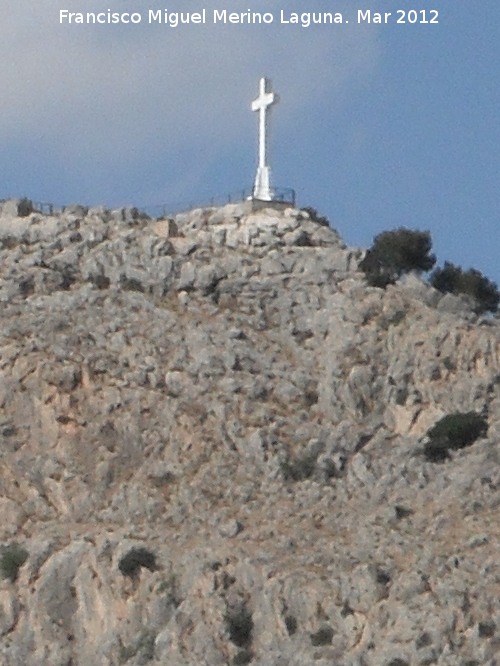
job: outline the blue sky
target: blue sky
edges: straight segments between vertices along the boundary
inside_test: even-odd
[[[272,0],[217,2],[210,0],[173,0],[167,4],[149,0],[40,0],[32,6],[19,0],[0,0],[2,14],[0,48],[0,198],[25,195],[35,200],[110,205],[200,202],[252,185],[255,170],[257,117],[249,110],[261,75],[270,76],[281,100],[272,113],[271,162],[274,184],[296,188],[299,205],[312,205],[329,218],[348,244],[367,247],[378,232],[400,226],[430,230],[439,261],[450,260],[466,268],[476,267],[500,285],[500,215],[499,192],[500,162],[500,6],[497,0],[351,0],[291,2]],[[199,11],[204,7],[210,19],[213,9],[268,11],[276,15],[273,25],[194,25],[175,28],[147,24],[147,11],[167,7],[171,11]],[[138,11],[145,17],[139,26],[78,26],[59,23],[59,9],[74,11]],[[397,8],[439,10],[439,25],[357,24],[357,9],[396,13]],[[341,11],[349,24],[303,27],[279,24],[280,10],[304,12]]]

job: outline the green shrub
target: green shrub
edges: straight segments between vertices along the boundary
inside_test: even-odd
[[[0,571],[3,578],[8,579],[13,583],[17,578],[19,569],[27,559],[29,555],[27,551],[16,543],[13,543],[2,548],[0,552]]]
[[[135,291],[139,292],[144,293],[144,287],[138,279],[134,278],[129,278],[122,274],[120,277],[120,285],[124,290],[131,291]]]
[[[431,428],[427,432],[428,441],[425,445],[424,450],[424,454],[429,461],[434,462],[441,462],[449,457],[449,450],[457,450],[471,445],[480,437],[486,434],[488,427],[487,421],[481,415],[474,412],[456,413],[445,416],[441,419]]]
[[[500,293],[496,284],[487,279],[482,273],[474,269],[464,271],[460,268],[449,262],[445,262],[444,267],[435,269],[431,275],[430,282],[434,287],[443,293],[464,294],[472,297],[475,303],[475,311],[479,314],[487,311],[496,312],[500,301]]]
[[[99,289],[107,289],[110,285],[110,279],[107,277],[103,275],[96,275],[90,277],[89,280],[93,285]]]
[[[430,254],[432,243],[430,233],[400,228],[396,230],[383,232],[375,237],[373,244],[360,264],[368,282],[372,286],[383,288],[393,283],[404,274],[411,271],[426,272],[432,268],[436,260],[434,255]]]
[[[307,213],[310,219],[320,225],[330,227],[329,220],[325,216],[321,216],[315,208],[308,206],[301,209],[301,210]]]
[[[137,575],[141,567],[145,568],[151,571],[156,571],[156,559],[155,555],[144,547],[139,548],[133,548],[125,555],[121,558],[118,566],[121,573],[125,576],[133,578]]]
[[[318,456],[312,453],[307,453],[302,456],[295,459],[289,458],[281,463],[281,470],[284,481],[302,481],[311,478],[315,471]]]
[[[35,289],[35,281],[34,276],[27,276],[19,282],[19,291],[20,295],[26,298],[34,293]]]
[[[250,651],[245,649],[238,652],[234,657],[232,662],[233,666],[245,666],[250,663],[253,659],[253,653]]]
[[[298,624],[295,616],[289,614],[285,616],[285,623],[287,631],[290,636],[294,635],[296,633]]]
[[[311,641],[312,646],[322,646],[331,644],[334,632],[330,626],[326,625],[319,629],[316,633],[310,635]]]
[[[478,627],[478,633],[479,637],[484,638],[490,638],[494,637],[496,629],[496,623],[492,620],[488,620],[484,622],[479,622]]]
[[[252,641],[253,621],[252,614],[246,605],[244,604],[236,609],[228,609],[225,618],[226,626],[229,633],[230,640],[238,647],[243,648],[248,648]]]
[[[33,206],[32,201],[25,197],[19,201],[18,206],[18,217],[26,217],[30,215],[34,210]]]

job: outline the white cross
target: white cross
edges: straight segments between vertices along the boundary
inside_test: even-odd
[[[279,101],[278,95],[268,90],[268,83],[270,87],[270,81],[264,77],[261,77],[259,87],[259,96],[252,102],[251,109],[259,112],[259,158],[257,171],[253,193],[253,198],[270,202],[273,198],[273,194],[270,186],[270,169],[267,163],[267,112],[271,106]]]

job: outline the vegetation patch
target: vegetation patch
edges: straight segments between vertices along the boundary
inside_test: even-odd
[[[248,650],[240,650],[234,657],[232,662],[233,666],[244,666],[250,663],[253,659],[253,653]]]
[[[18,217],[26,217],[30,215],[34,210],[32,201],[25,197],[19,201],[18,206]]]
[[[428,441],[425,445],[424,450],[424,454],[429,461],[434,462],[441,462],[449,458],[449,450],[456,450],[470,446],[480,437],[485,435],[488,428],[488,424],[485,418],[481,415],[475,412],[469,412],[465,413],[456,413],[445,416],[441,419],[431,428],[427,432]]]
[[[300,209],[308,214],[311,221],[315,222],[320,225],[328,227],[330,226],[329,221],[325,216],[321,216],[315,208],[308,206]]]
[[[285,619],[285,623],[287,631],[290,637],[296,633],[298,625],[296,617],[292,615],[286,615],[284,621]]]
[[[120,275],[120,285],[123,290],[130,291],[134,291],[144,293],[145,289],[141,282],[135,278],[129,278],[124,275]]]
[[[449,262],[445,262],[444,267],[436,269],[431,275],[430,281],[431,285],[443,293],[451,293],[457,295],[462,294],[471,297],[475,303],[474,310],[477,314],[483,313],[488,311],[493,312],[497,312],[500,299],[500,293],[496,284],[487,279],[482,273],[474,269],[470,269],[466,271]]]
[[[103,275],[96,275],[90,277],[89,280],[96,288],[101,290],[106,289],[110,286],[110,279],[107,277]]]
[[[312,645],[317,647],[320,646],[330,645],[332,641],[333,637],[333,630],[329,625],[325,625],[316,632],[310,635]]]
[[[308,453],[295,459],[289,458],[281,463],[281,470],[284,481],[302,481],[311,478],[316,468],[317,457],[314,453]]]
[[[0,572],[3,578],[15,582],[17,578],[20,567],[24,564],[28,557],[29,553],[23,548],[16,543],[11,544],[3,547],[0,551]]]
[[[133,578],[138,574],[141,568],[145,568],[151,571],[155,571],[157,567],[156,564],[156,557],[152,552],[143,547],[133,548],[125,555],[121,558],[118,566],[121,573],[126,576]]]
[[[491,620],[487,621],[478,623],[478,633],[479,637],[484,638],[492,638],[495,634],[496,629],[496,625],[494,621]]]
[[[247,648],[251,645],[252,639],[253,623],[252,614],[246,605],[247,604],[243,604],[236,609],[228,609],[228,610],[225,616],[225,620],[230,639],[237,647],[243,648]]]
[[[428,271],[434,266],[436,259],[434,255],[430,253],[432,246],[431,236],[428,231],[423,232],[404,228],[400,228],[395,230],[383,232],[375,237],[372,247],[368,250],[365,257],[360,264],[369,285],[382,288],[397,281],[402,275],[411,271],[424,272]]]

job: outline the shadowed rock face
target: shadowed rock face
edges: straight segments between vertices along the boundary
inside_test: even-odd
[[[499,530],[500,337],[497,319],[477,319],[458,298],[444,297],[414,277],[383,290],[367,287],[356,268],[363,253],[345,247],[336,233],[296,210],[252,212],[248,204],[192,211],[171,221],[140,220],[135,211],[73,208],[54,218],[33,213],[17,218],[15,205],[4,205],[0,221],[0,439],[0,572],[0,662],[4,666],[218,665],[299,666],[493,665],[500,649]],[[487,416],[488,434],[437,465],[423,456],[426,431],[446,414],[475,411]]]

